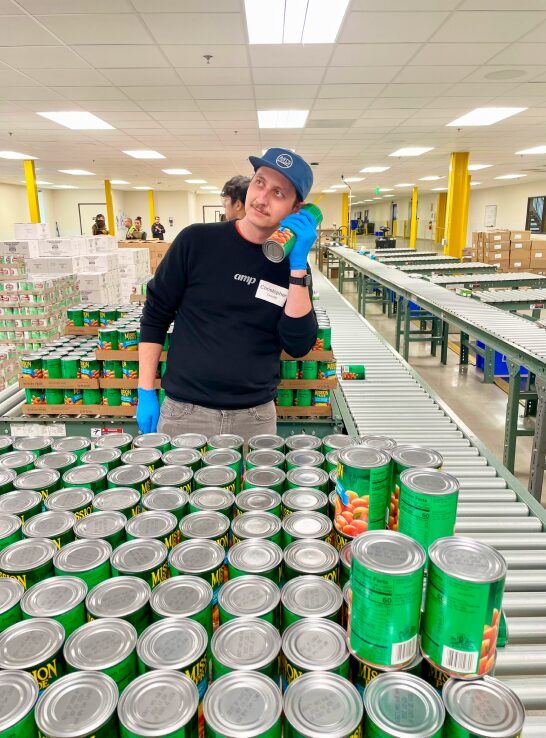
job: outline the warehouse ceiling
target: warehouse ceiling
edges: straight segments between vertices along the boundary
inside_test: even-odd
[[[186,178],[206,179],[207,186],[219,186],[234,173],[251,173],[247,157],[273,145],[291,148],[314,163],[316,192],[340,183],[341,176],[366,178],[352,185],[355,193],[367,196],[376,188],[414,182],[427,191],[442,185],[442,180],[419,182],[421,176],[447,176],[450,151],[471,151],[471,163],[494,165],[472,175],[484,187],[514,183],[494,178],[508,174],[526,174],[525,182],[546,178],[546,155],[516,156],[518,150],[546,144],[546,0],[351,0],[335,44],[249,45],[244,0],[0,0],[0,150],[13,150],[37,157],[38,180],[60,185],[101,186],[105,177],[127,181],[122,190],[136,186],[199,191],[199,185],[185,183]],[[113,130],[73,131],[36,115],[40,111],[88,110],[113,126]],[[445,125],[476,107],[515,106],[528,109],[493,126],[458,128]],[[301,129],[259,129],[257,110],[309,109],[307,124]],[[0,181],[22,183],[22,162],[0,159]],[[122,152],[131,149],[155,149],[166,159],[138,161]],[[409,146],[434,147],[426,154],[409,158],[389,157],[394,150]],[[73,168],[90,170],[95,176],[79,177],[58,173]],[[168,168],[187,168],[192,176],[170,176],[161,171]],[[390,166],[384,173],[358,173],[367,166]]]

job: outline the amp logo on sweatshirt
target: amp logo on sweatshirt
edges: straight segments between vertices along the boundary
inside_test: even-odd
[[[235,274],[234,277],[235,280],[244,282],[249,286],[253,284],[257,281],[255,277],[251,277],[247,275],[241,274]]]

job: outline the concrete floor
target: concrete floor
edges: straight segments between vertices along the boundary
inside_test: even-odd
[[[504,429],[507,395],[499,386],[482,383],[483,373],[473,366],[460,367],[458,363],[458,354],[453,351],[448,351],[448,365],[441,365],[439,358],[430,356],[430,345],[413,343],[410,347],[409,362],[435,392],[492,452],[502,463],[504,436]],[[392,346],[395,342],[395,320],[387,318],[381,311],[381,306],[368,303],[366,307],[366,317],[371,323]],[[527,487],[532,441],[530,437],[520,437],[517,441],[515,476]],[[344,290],[344,295],[356,308],[356,291],[350,283]],[[434,246],[431,240],[418,239],[417,248],[422,250],[442,249]],[[542,503],[546,505],[546,483],[543,487]],[[365,236],[358,242],[370,243],[374,239]],[[406,245],[402,239],[398,239],[398,246]],[[332,280],[336,287],[338,280]]]

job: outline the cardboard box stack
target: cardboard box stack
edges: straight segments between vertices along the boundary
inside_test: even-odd
[[[546,236],[542,236],[537,234],[533,234],[530,246],[531,246],[529,255],[530,259],[530,271],[540,273],[546,274]]]
[[[19,374],[19,362],[18,353],[14,344],[0,344],[0,391],[4,390],[9,386],[16,382]]]
[[[138,248],[125,248],[118,249],[117,256],[119,267],[119,281],[121,292],[121,299],[125,301],[129,300],[134,291],[134,285],[146,279],[150,274],[150,253],[148,249]]]
[[[472,232],[472,246],[464,252],[471,254],[474,260],[497,265],[499,271],[528,271],[530,267],[531,239],[531,231],[501,229],[488,231]]]
[[[166,253],[172,242],[160,241],[136,241],[119,241],[118,245],[120,249],[137,248],[148,251],[150,260],[150,273],[155,274],[157,267]]]
[[[528,271],[530,267],[531,239],[531,232],[523,230],[510,230],[510,271]]]

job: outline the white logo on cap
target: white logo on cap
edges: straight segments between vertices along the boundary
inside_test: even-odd
[[[281,154],[283,155],[279,155],[276,159],[276,164],[281,167],[284,168],[290,168],[293,164],[293,160],[291,156],[287,154]]]

